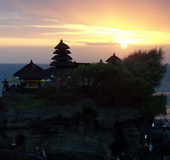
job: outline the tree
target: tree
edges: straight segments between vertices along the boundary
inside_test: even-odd
[[[156,88],[157,87],[159,86],[164,75],[166,71],[166,65],[162,63],[164,55],[164,51],[161,49],[152,49],[148,51],[144,51],[140,50],[130,55],[124,59],[124,64],[130,72],[131,71],[134,75],[134,76],[142,78],[146,83],[148,88],[148,91],[150,91],[150,93],[154,93]]]
[[[153,49],[148,51],[139,51],[132,54],[125,58],[121,64],[115,65],[100,63],[85,65],[80,66],[72,72],[72,80],[71,84],[76,88],[80,90],[80,93],[86,96],[95,100],[98,105],[102,106],[106,106],[130,108],[143,108],[146,112],[150,114],[155,115],[166,112],[166,97],[163,95],[154,95],[156,87],[160,85],[162,79],[166,71],[166,66],[162,62],[164,53],[162,49]]]
[[[156,90],[157,86],[158,88],[161,83],[161,81],[165,74],[167,65],[165,64],[163,64],[164,52],[162,49],[152,49],[148,51],[142,51],[140,50],[132,54],[125,58],[123,62],[124,62],[125,67],[136,77],[140,78],[141,79],[145,82],[146,86],[147,96],[148,97],[145,102],[144,105],[145,114],[148,114],[153,117],[156,115],[161,114],[165,114],[166,112],[166,103],[167,99],[165,95],[159,95],[155,94]]]
[[[87,97],[95,101],[99,106],[106,107],[136,108],[145,110],[147,114],[148,113],[154,115],[166,112],[166,97],[163,95],[153,95],[155,92],[155,88],[159,86],[166,70],[166,65],[162,64],[163,56],[163,49],[153,49],[148,51],[139,51],[132,54],[125,58],[122,63],[114,65],[112,64],[96,63],[85,65],[80,65],[75,69],[65,74],[61,78],[60,83],[54,80],[52,84],[46,88],[45,93],[43,90],[39,92],[41,97],[47,96],[50,101],[56,101],[56,103],[65,104],[66,102],[73,103]]]
[[[78,67],[77,69],[72,72],[73,78],[75,83],[74,83],[76,87],[74,88],[79,88],[80,92],[86,96],[95,100],[98,105],[103,106],[122,107],[126,108],[127,107],[135,108],[134,107],[138,106],[139,108],[142,107],[142,102],[146,99],[146,95],[145,90],[146,86],[145,82],[141,79],[137,77],[136,77],[122,65],[113,65],[101,63],[97,63],[95,64],[83,65]],[[76,79],[77,81],[74,80]]]

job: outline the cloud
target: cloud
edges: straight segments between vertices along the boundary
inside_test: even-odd
[[[146,0],[142,1],[130,0],[107,0],[103,1],[93,0],[63,0],[31,0],[27,1],[19,0],[10,0],[6,1],[0,1],[0,32],[1,38],[19,38],[23,39],[30,38],[41,39],[39,38],[50,39],[64,37],[64,38],[75,42],[84,41],[91,43],[104,43],[110,41],[117,42],[121,40],[128,41],[128,43],[168,43],[170,35],[169,30],[170,26],[168,16],[170,14],[167,6],[170,4],[170,1],[164,0],[160,1]]]
[[[113,42],[86,42],[80,41],[77,43],[81,43],[91,46],[97,46],[101,47],[105,46],[103,47],[108,46],[106,47],[111,46],[115,46],[119,45],[119,43]]]
[[[88,25],[105,26],[109,27],[118,28],[124,30],[128,28],[130,30],[143,30],[147,29],[158,30],[163,29],[169,30],[169,22],[168,18],[170,15],[169,9],[170,1],[166,0],[145,0],[141,1],[131,0],[107,0],[103,1],[93,0],[78,0],[80,1],[74,0],[31,0],[27,1],[19,0],[9,0],[7,1],[0,1],[0,15],[5,15],[9,16],[9,14],[16,14],[19,16],[28,17],[33,20],[27,21],[30,23],[36,19],[54,19],[58,20],[63,23],[67,23],[74,24],[74,23]]]
[[[0,0],[0,47],[5,46],[8,48],[11,46],[19,47],[23,46],[28,46],[27,49],[23,49],[20,53],[22,56],[24,51],[28,53],[24,55],[30,56],[30,48],[33,46],[49,46],[55,46],[61,38],[73,48],[73,54],[75,50],[77,58],[79,56],[84,60],[88,58],[98,59],[99,55],[104,57],[106,53],[110,53],[110,46],[114,46],[114,51],[119,51],[119,45],[124,43],[129,45],[132,51],[135,47],[143,44],[148,45],[160,45],[170,43],[170,24],[169,20],[170,14],[169,10],[170,2],[169,0],[143,0],[141,1],[133,0],[58,0]],[[19,48],[15,51],[12,49],[8,52],[10,56],[11,53],[16,57],[14,52],[18,52]],[[39,52],[46,56],[47,51],[41,51]],[[36,56],[35,52],[32,49],[32,55]],[[125,54],[125,50],[120,52]],[[36,57],[41,58],[45,58],[42,56]],[[109,58],[109,55],[105,56]],[[51,52],[52,55],[53,50]]]

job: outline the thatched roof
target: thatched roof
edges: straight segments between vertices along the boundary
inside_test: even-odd
[[[61,40],[59,44],[54,48],[57,49],[62,49],[60,50],[64,49],[67,50],[65,49],[70,49],[70,48],[67,44],[63,43],[63,40]]]
[[[118,57],[115,55],[115,52],[113,55],[106,60],[106,62],[113,64],[116,64],[121,62],[122,60]]]
[[[60,54],[61,55],[66,54],[70,54],[72,53],[68,50],[56,50],[52,53],[55,54]]]
[[[18,77],[20,78],[18,79],[44,79],[48,78],[47,75],[46,75],[44,70],[40,67],[33,63],[32,59],[29,64],[26,65],[21,69],[15,73],[14,72],[13,76]]]
[[[56,55],[51,59],[53,60],[62,61],[66,61],[73,60],[71,59],[73,58],[68,55]]]
[[[61,67],[63,67],[74,66],[74,63],[70,61],[56,61],[58,62],[54,61],[52,62],[51,62],[50,66]]]

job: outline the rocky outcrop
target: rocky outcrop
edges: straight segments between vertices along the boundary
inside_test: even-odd
[[[0,143],[2,147],[6,147],[9,145],[15,146],[15,150],[20,151],[25,151],[30,153],[34,152],[36,146],[39,146],[45,148],[47,154],[50,158],[50,155],[57,155],[60,157],[64,157],[69,159],[73,158],[74,159],[110,159],[120,152],[115,152],[115,145],[118,144],[116,148],[122,152],[129,153],[137,153],[137,151],[140,146],[139,142],[140,136],[139,132],[135,126],[135,122],[140,118],[140,116],[137,110],[127,109],[103,108],[97,108],[95,104],[90,100],[85,100],[80,102],[73,106],[63,106],[52,109],[31,109],[15,108],[11,108],[1,111],[0,120]],[[124,146],[122,149],[122,145]]]

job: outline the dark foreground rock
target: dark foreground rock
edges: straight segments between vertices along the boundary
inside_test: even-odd
[[[103,108],[97,108],[93,102],[89,100],[85,100],[75,105],[65,106],[58,107],[54,109],[35,109],[9,108],[0,112],[0,144],[3,149],[11,145],[15,146],[14,149],[15,151],[31,153],[35,153],[35,148],[38,146],[40,150],[44,148],[47,155],[51,159],[64,160],[69,159],[80,160],[99,160],[110,159],[124,152],[128,155],[133,154],[137,154],[141,146],[140,141],[141,135],[138,128],[136,127],[136,123],[140,117],[140,116],[137,110],[129,109]]]
[[[0,149],[0,156],[1,160],[2,158],[6,160],[42,160],[42,158],[37,156],[37,155],[24,152],[12,151],[10,150]]]

